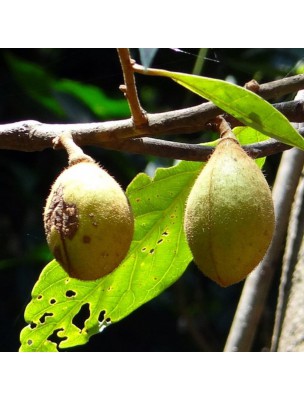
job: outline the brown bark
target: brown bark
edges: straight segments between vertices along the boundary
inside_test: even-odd
[[[304,242],[303,240],[299,255],[299,259],[296,265],[292,280],[290,293],[287,305],[281,333],[278,344],[278,351],[283,352],[299,352],[304,351],[304,295],[303,297],[304,289]]]
[[[304,179],[302,177],[298,186],[290,220],[287,239],[285,252],[283,262],[283,269],[279,293],[278,303],[276,315],[276,321],[272,343],[272,351],[290,351],[295,352],[304,351],[304,256],[304,240],[303,236],[304,230]]]

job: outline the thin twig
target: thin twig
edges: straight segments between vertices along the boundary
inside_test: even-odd
[[[141,107],[137,92],[134,75],[133,65],[128,48],[119,48],[117,49],[119,56],[120,62],[122,67],[124,79],[124,85],[121,85],[120,88],[124,94],[128,101],[134,124],[136,130],[139,131],[148,124],[148,121],[146,113]]]

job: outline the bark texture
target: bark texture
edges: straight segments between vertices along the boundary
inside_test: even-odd
[[[304,240],[303,236],[304,230],[304,181],[303,172],[295,196],[289,226],[283,263],[283,269],[280,287],[276,317],[276,324],[273,339],[272,350],[297,352],[304,351]]]
[[[290,292],[287,304],[287,306],[278,345],[278,351],[285,352],[299,352],[304,351],[304,239],[302,242],[298,260],[296,264],[292,279]]]

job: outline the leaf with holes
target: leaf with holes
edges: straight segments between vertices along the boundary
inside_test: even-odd
[[[53,261],[45,267],[32,292],[32,299],[25,310],[25,320],[30,324],[21,331],[21,351],[55,351],[59,348],[66,348],[86,343],[92,335],[96,334],[109,324],[117,322],[145,303],[157,296],[181,276],[192,258],[191,254],[185,239],[183,228],[183,220],[185,201],[197,175],[202,167],[202,163],[190,162],[181,162],[175,167],[157,169],[154,180],[141,172],[128,187],[127,192],[135,217],[135,232],[129,253],[123,263],[110,274],[96,281],[81,281],[69,278],[57,262]]]
[[[211,101],[220,108],[245,124],[262,133],[289,145],[297,147],[304,151],[304,139],[290,123],[286,117],[277,110],[269,103],[256,94],[246,89],[226,81],[194,75],[168,71],[159,69],[144,69],[139,66],[135,66],[135,70],[142,73],[152,75],[168,77],[195,93]]]

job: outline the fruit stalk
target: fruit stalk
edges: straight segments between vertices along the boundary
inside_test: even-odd
[[[84,153],[82,149],[74,142],[71,132],[65,132],[57,137],[53,140],[54,148],[56,148],[60,147],[60,145],[64,147],[68,154],[68,162],[69,166],[70,166],[82,161],[87,161],[94,162],[93,158],[92,158]]]

